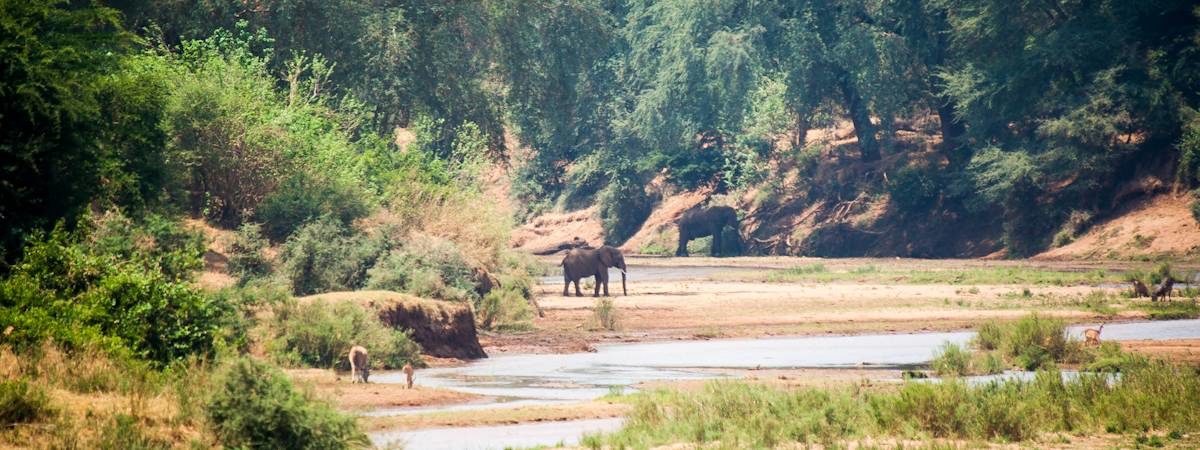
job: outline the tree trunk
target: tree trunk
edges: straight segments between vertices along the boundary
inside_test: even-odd
[[[941,126],[941,132],[943,141],[941,147],[949,162],[950,168],[961,168],[969,161],[970,156],[964,142],[965,126],[955,118],[953,108],[949,101],[944,101],[938,106],[937,111]]]
[[[870,120],[870,113],[865,103],[849,79],[849,74],[843,74],[841,82],[841,88],[847,110],[852,121],[858,141],[863,162],[872,162],[880,159],[879,145],[876,139],[874,126]]]
[[[798,111],[793,111],[794,121],[792,132],[792,140],[791,144],[793,149],[803,149],[806,145],[806,135],[810,127],[805,113]]]

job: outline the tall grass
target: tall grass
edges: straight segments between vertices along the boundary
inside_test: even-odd
[[[7,427],[21,423],[35,422],[52,415],[56,412],[49,404],[49,399],[43,387],[30,384],[28,380],[24,378],[0,381],[0,426]]]
[[[1004,361],[1027,370],[1034,370],[1046,367],[1054,363],[1075,363],[1086,362],[1090,356],[1079,341],[1068,336],[1065,323],[1059,319],[1032,314],[1013,322],[1003,323],[993,321],[987,322],[980,326],[972,344],[977,349],[984,352],[994,352]]]
[[[599,329],[610,330],[616,330],[618,323],[618,313],[611,298],[603,297],[596,300],[593,310],[593,317]]]
[[[897,390],[868,391],[858,387],[834,389],[805,388],[792,390],[737,381],[715,381],[701,389],[688,391],[660,389],[632,395],[634,408],[621,430],[607,435],[590,436],[583,441],[588,447],[641,448],[683,442],[727,448],[766,448],[792,443],[835,445],[841,441],[874,437],[918,439],[940,438],[1005,442],[1029,441],[1044,433],[1140,433],[1150,430],[1170,430],[1179,433],[1200,432],[1200,375],[1195,370],[1157,362],[1132,367],[1115,381],[1104,375],[1083,375],[1072,381],[1064,381],[1059,371],[1040,371],[1033,380],[993,382],[976,386],[953,380],[937,383],[907,382]]]
[[[348,370],[347,353],[352,346],[359,345],[366,347],[370,353],[373,367],[400,368],[406,363],[421,364],[419,345],[410,339],[407,333],[388,327],[372,312],[353,302],[326,302],[317,298],[305,304],[293,300],[275,307],[274,337],[268,344],[268,351],[280,362],[290,365],[303,365],[321,368],[337,367]]]

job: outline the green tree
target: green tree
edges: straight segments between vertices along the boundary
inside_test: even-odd
[[[75,217],[108,183],[126,184],[125,192],[144,192],[135,180],[123,179],[126,171],[117,156],[138,157],[146,148],[106,136],[105,118],[109,118],[119,134],[122,125],[140,118],[126,119],[125,112],[140,117],[141,99],[126,100],[117,92],[127,80],[105,80],[105,76],[119,67],[121,52],[132,43],[132,36],[122,31],[117,10],[91,5],[77,6],[62,0],[35,1],[0,0],[0,100],[0,193],[0,240],[7,255],[16,255],[23,237],[31,231],[46,229],[63,217]],[[142,137],[152,141],[157,138],[151,133]]]

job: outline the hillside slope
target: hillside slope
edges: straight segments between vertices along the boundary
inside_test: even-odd
[[[1200,224],[1192,217],[1189,207],[1191,197],[1186,195],[1162,194],[1146,199],[1133,201],[1117,210],[1112,218],[1093,225],[1085,234],[1066,245],[1046,251],[1033,258],[1044,260],[1069,259],[1132,259],[1159,256],[1182,258],[1200,258]]]

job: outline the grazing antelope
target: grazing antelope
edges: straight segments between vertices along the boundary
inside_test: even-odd
[[[1157,301],[1160,297],[1169,302],[1171,296],[1175,280],[1168,276],[1155,290],[1151,297],[1152,301]]]
[[[367,350],[363,347],[355,345],[350,349],[348,358],[351,366],[351,383],[357,383],[355,382],[367,383],[370,370],[370,364]]]
[[[1134,298],[1152,297],[1148,287],[1140,280],[1135,279],[1131,281],[1133,285]]]
[[[1098,329],[1090,329],[1092,328],[1085,329],[1083,333],[1085,338],[1085,345],[1093,345],[1100,346],[1100,335],[1104,326],[1103,322]]]
[[[407,386],[408,389],[412,389],[413,385],[414,377],[414,369],[412,365],[406,362],[402,369],[406,376]]]

